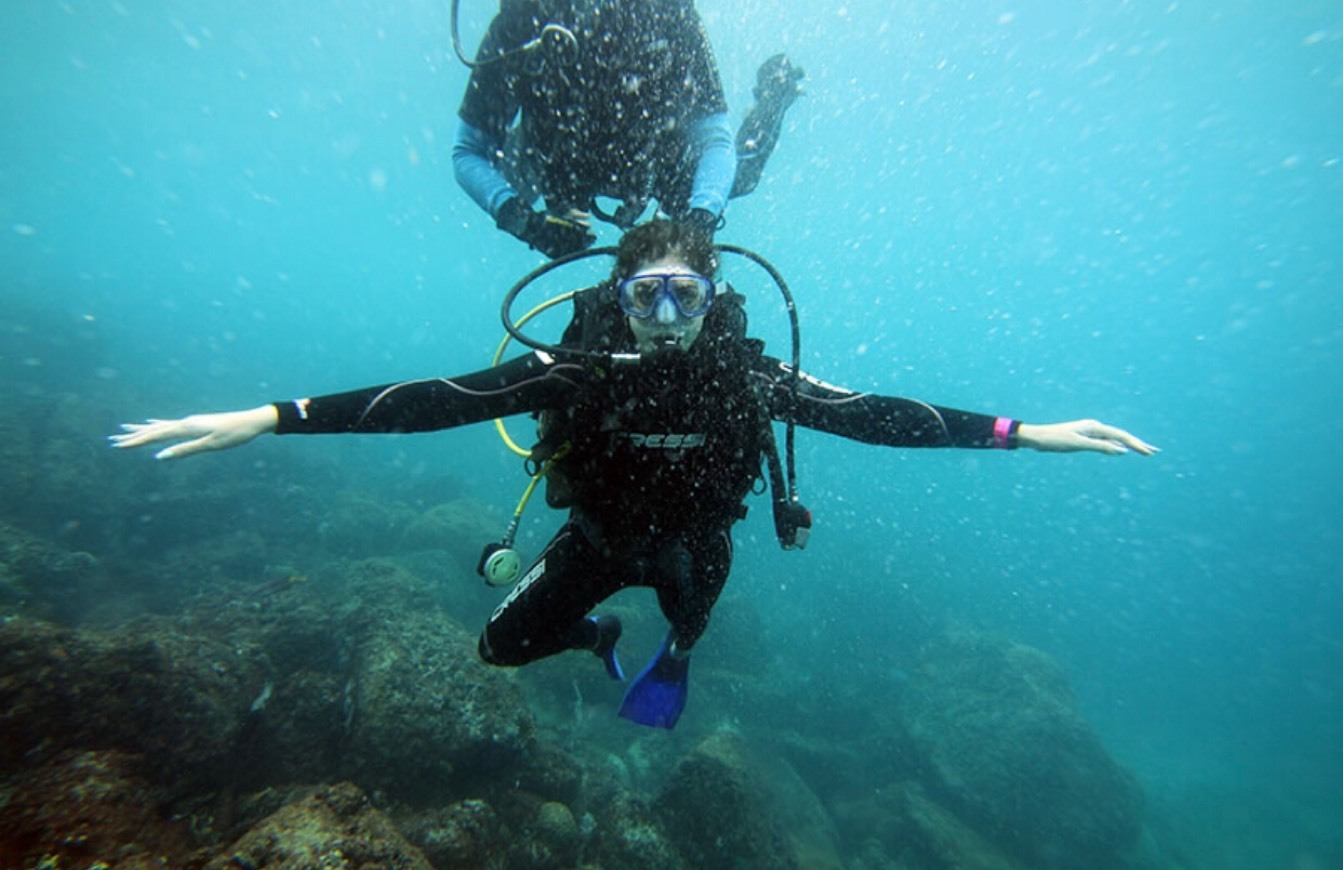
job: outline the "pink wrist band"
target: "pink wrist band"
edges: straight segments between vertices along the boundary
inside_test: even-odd
[[[993,446],[997,449],[1010,449],[1010,438],[1013,426],[1013,420],[1005,417],[998,417],[995,421],[993,431]]]

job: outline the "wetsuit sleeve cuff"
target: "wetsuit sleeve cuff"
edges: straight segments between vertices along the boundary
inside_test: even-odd
[[[995,419],[993,430],[993,447],[997,449],[1013,450],[1018,448],[1018,432],[1021,422],[1010,418],[999,417]]]
[[[305,398],[271,403],[277,412],[277,423],[274,434],[286,434],[300,431],[304,428],[304,424],[308,419],[308,407],[310,400]]]

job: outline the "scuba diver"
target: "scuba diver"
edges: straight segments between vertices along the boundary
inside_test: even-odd
[[[669,626],[662,648],[626,691],[620,714],[645,726],[672,728],[686,704],[689,657],[727,580],[733,554],[731,527],[746,514],[744,501],[768,467],[777,531],[785,547],[804,546],[812,518],[797,499],[792,477],[793,424],[880,446],[1154,454],[1157,449],[1123,430],[1093,420],[1037,425],[900,398],[854,392],[808,377],[792,364],[764,353],[764,343],[748,337],[740,295],[716,282],[719,250],[707,232],[660,218],[629,230],[620,241],[611,278],[573,295],[576,315],[557,346],[526,340],[534,351],[467,375],[406,381],[331,395],[266,404],[250,410],[126,424],[109,440],[120,449],[162,444],[155,458],[167,460],[238,446],[264,433],[288,434],[417,432],[447,429],[516,414],[540,414],[541,438],[532,455],[551,489],[548,501],[568,508],[568,518],[489,618],[479,638],[479,656],[493,665],[518,666],[568,650],[592,651],[614,679],[624,680],[616,650],[622,623],[613,615],[592,613],[606,598],[629,586],[652,587]],[[788,490],[784,491],[773,433],[775,420],[789,426]],[[506,313],[521,284],[505,302],[505,322],[514,338],[524,339]]]
[[[627,230],[655,200],[662,213],[714,231],[729,198],[753,191],[779,138],[784,113],[801,92],[802,71],[781,54],[769,58],[758,70],[754,104],[734,139],[716,61],[692,0],[504,0],[473,61],[463,53],[456,30],[457,0],[453,2],[453,40],[459,56],[473,70],[461,105],[453,152],[454,175],[460,186],[501,228],[551,259],[588,248],[596,239],[589,220],[592,215]],[[609,213],[599,199],[618,203]]]

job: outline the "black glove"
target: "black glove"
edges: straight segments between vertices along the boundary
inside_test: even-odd
[[[700,208],[694,208],[680,218],[680,223],[701,232],[708,234],[711,238],[719,226],[720,217],[707,210]]]
[[[507,200],[500,206],[496,221],[497,227],[525,242],[532,248],[553,259],[588,248],[595,242],[596,236],[586,224],[533,210],[522,204],[516,196]]]

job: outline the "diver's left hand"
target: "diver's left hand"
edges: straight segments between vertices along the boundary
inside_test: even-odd
[[[1018,446],[1045,452],[1077,452],[1086,451],[1117,455],[1133,452],[1146,456],[1161,452],[1158,448],[1143,441],[1125,430],[1093,420],[1088,419],[1052,424],[1020,424],[1017,433]]]

